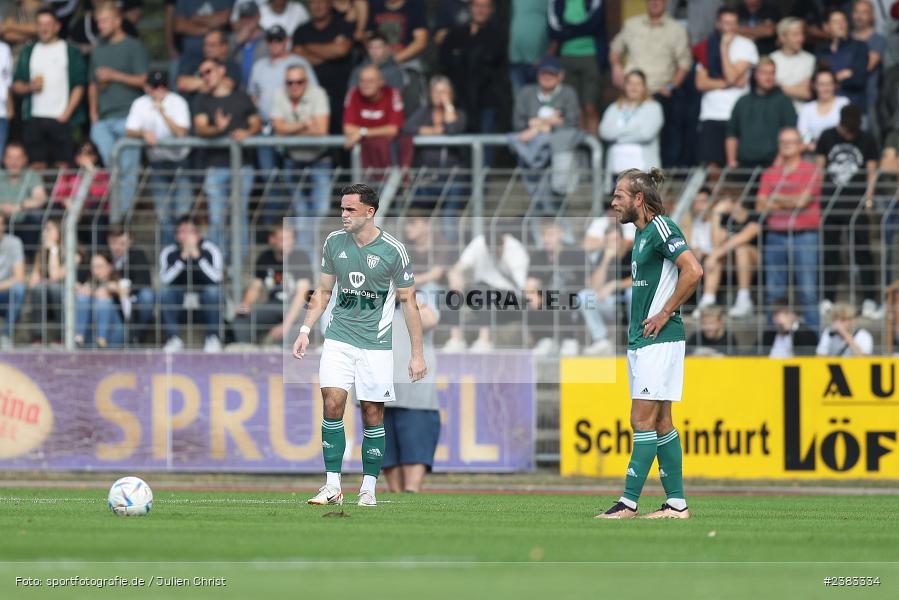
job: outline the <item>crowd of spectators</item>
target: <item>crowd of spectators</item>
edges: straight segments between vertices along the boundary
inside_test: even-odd
[[[92,180],[78,242],[105,250],[129,235],[122,226],[138,199],[140,164],[159,223],[159,289],[121,273],[122,254],[80,256],[79,342],[104,346],[125,343],[123,324],[152,320],[152,305],[192,306],[180,284],[196,288],[207,349],[217,349],[226,336],[221,327],[221,287],[229,254],[251,242],[229,239],[228,219],[248,219],[256,174],[278,172],[281,179],[266,198],[272,260],[291,255],[314,240],[309,229],[279,230],[280,215],[322,219],[332,197],[332,169],[347,156],[320,146],[244,148],[244,171],[233,179],[227,141],[270,135],[293,137],[342,134],[346,150],[359,146],[364,167],[423,166],[438,170],[420,190],[424,199],[447,185],[446,170],[465,165],[466,157],[454,148],[414,150],[409,137],[506,132],[536,217],[554,217],[577,182],[577,147],[587,135],[603,142],[606,169],[707,166],[714,180],[721,168],[756,169],[752,193],[738,201],[710,186],[692,206],[691,242],[707,269],[696,316],[721,302],[723,283],[734,277],[738,290],[726,315],[740,319],[755,315],[752,285],[761,285],[766,306],[795,301],[804,323],[815,330],[836,305],[840,282],[858,275],[862,317],[879,319],[884,314],[869,224],[877,205],[878,171],[899,172],[899,3],[877,0],[846,2],[684,1],[646,0],[644,12],[612,24],[608,4],[594,0],[522,0],[500,7],[492,0],[168,0],[164,8],[163,54],[150,55],[141,0],[48,3],[20,0],[0,20],[0,206],[5,230],[0,287],[9,343],[24,303],[44,322],[60,294],[61,218],[89,173]],[[543,253],[560,238],[534,220],[528,240],[475,238],[457,263],[437,265],[451,289],[476,284],[521,291],[546,280],[526,265],[549,261],[524,248],[533,243]],[[605,246],[582,250],[595,258],[579,282],[581,296],[607,308],[584,315],[591,351],[606,352],[610,340],[603,330],[626,279],[626,267],[602,252],[627,250],[628,231],[599,225],[591,231]],[[294,273],[289,294],[267,285],[269,268],[259,265],[238,311],[238,341],[283,338],[296,322],[298,307],[279,323],[265,307],[286,297],[289,306],[312,270]],[[451,217],[465,209],[465,186],[453,184],[441,206],[445,218],[432,233],[452,242],[461,239]],[[178,316],[160,309],[167,346],[179,347]],[[200,150],[166,144],[189,134],[219,144]],[[206,222],[196,221],[196,197],[205,197]],[[488,348],[491,333],[482,328],[474,345]],[[117,146],[125,138],[142,140],[144,149]],[[43,327],[29,337],[44,341],[55,334]],[[498,270],[489,263],[496,254],[511,263]],[[850,273],[844,251],[848,246],[858,269]],[[714,337],[711,315],[702,330]],[[454,332],[449,347],[465,342]],[[200,179],[185,173],[202,167]],[[422,199],[414,208],[434,208]],[[60,169],[51,179],[43,169]]]

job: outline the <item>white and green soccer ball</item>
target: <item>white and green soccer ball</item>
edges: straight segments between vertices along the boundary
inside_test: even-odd
[[[153,496],[151,488],[140,478],[132,476],[127,476],[116,481],[110,489],[108,496],[108,506],[113,513],[119,516],[145,516],[151,511]]]

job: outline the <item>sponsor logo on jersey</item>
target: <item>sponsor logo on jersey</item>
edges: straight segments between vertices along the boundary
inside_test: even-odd
[[[673,238],[668,244],[668,248],[670,253],[674,253],[679,247],[686,245],[686,243],[683,239],[677,238]]]
[[[351,284],[352,284],[354,288],[358,288],[364,284],[365,280],[365,275],[360,272],[350,272],[349,275],[349,280]]]
[[[403,276],[403,280],[406,281],[408,281],[414,277],[414,275],[413,274],[409,272],[405,272]]]
[[[380,257],[372,254],[367,254],[367,265],[369,269],[374,269],[378,265],[380,261]]]
[[[345,251],[341,251],[341,252],[338,256],[339,259],[346,259],[348,258]]]

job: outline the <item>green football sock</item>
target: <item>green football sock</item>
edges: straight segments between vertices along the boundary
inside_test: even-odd
[[[332,420],[324,418],[322,422],[322,450],[326,472],[335,473],[341,473],[342,467],[342,462],[346,446],[346,440],[343,420]]]
[[[627,469],[625,490],[622,497],[636,504],[641,494],[645,481],[656,455],[657,445],[657,435],[655,429],[646,431],[635,431],[632,455]]]
[[[362,452],[363,470],[364,475],[368,475],[377,478],[380,472],[386,445],[385,432],[383,424],[381,425],[364,427],[363,436]]]
[[[660,478],[668,500],[682,500],[685,507],[685,500],[682,469],[682,450],[677,430],[675,429],[658,438],[657,450]],[[674,508],[681,508],[679,505]]]

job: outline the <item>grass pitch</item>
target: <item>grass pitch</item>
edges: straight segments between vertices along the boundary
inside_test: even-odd
[[[899,498],[892,496],[860,497],[693,497],[689,502],[695,517],[688,521],[599,521],[591,518],[612,503],[613,497],[534,494],[379,494],[379,508],[305,506],[306,495],[267,493],[207,493],[156,490],[153,512],[146,518],[118,518],[107,511],[104,490],[16,489],[0,489],[0,598],[200,598],[294,598],[360,595],[366,599],[589,598],[789,598],[899,598]],[[117,577],[128,580],[129,586],[88,587],[77,582],[50,588],[51,579]],[[825,588],[824,577],[879,577],[880,586]],[[640,503],[645,512],[656,508],[663,499],[649,496]],[[41,586],[17,584],[16,577],[40,579]],[[339,518],[322,517],[336,510],[347,514]]]

